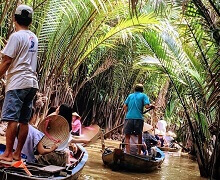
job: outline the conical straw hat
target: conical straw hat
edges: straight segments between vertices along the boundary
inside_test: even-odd
[[[57,145],[64,143],[69,137],[69,126],[67,120],[63,117],[59,115],[49,115],[39,124],[38,129],[44,133],[45,135],[43,138],[42,140],[42,144],[47,147],[51,147],[55,143],[59,144]],[[47,124],[46,133],[45,131],[45,127],[47,123],[46,122],[49,118],[48,126]],[[48,132],[49,136],[48,138],[47,134]],[[58,142],[54,141],[56,140],[60,141]]]
[[[158,135],[163,136],[166,134],[166,133],[160,130],[158,134]]]
[[[151,130],[153,127],[153,126],[147,123],[144,123],[143,129],[143,133],[144,132]]]
[[[155,135],[159,134],[160,132],[160,130],[156,128],[155,129],[154,133],[155,131]]]
[[[80,117],[78,113],[74,112],[73,111],[72,116],[75,116]]]

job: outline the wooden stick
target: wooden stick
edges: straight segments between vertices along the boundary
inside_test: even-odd
[[[134,145],[141,146],[145,144],[134,144],[124,143],[120,143],[120,145]]]
[[[123,126],[125,124],[123,123],[121,124],[116,127],[112,129],[103,135],[105,136],[115,130]]]
[[[100,135],[101,139],[102,151],[106,150],[105,149],[105,147],[104,136],[103,131],[102,129]]]

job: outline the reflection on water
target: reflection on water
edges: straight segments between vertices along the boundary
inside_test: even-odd
[[[91,180],[102,179],[109,180],[111,179],[124,180],[124,179],[129,180],[137,179],[144,180],[142,179],[151,180],[151,179],[158,180],[188,180],[186,179],[193,180],[206,180],[203,178],[201,178],[199,172],[197,163],[194,161],[186,158],[173,156],[173,154],[169,153],[170,154],[166,153],[166,157],[161,167],[161,169],[154,171],[150,173],[142,173],[120,172],[116,172],[103,165],[101,154],[100,149],[101,151],[101,144],[99,140],[96,144],[91,145],[91,146],[86,148],[89,154],[89,158],[80,176],[79,180]],[[106,148],[107,146],[111,146],[118,147],[119,143],[114,141],[105,141]]]

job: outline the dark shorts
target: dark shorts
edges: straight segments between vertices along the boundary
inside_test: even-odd
[[[125,135],[128,134],[133,135],[131,134],[137,135],[142,134],[144,122],[142,119],[126,119],[124,123],[124,126],[123,131]]]
[[[1,116],[2,121],[18,121],[16,122],[27,124],[29,121],[31,117],[33,103],[33,99],[37,91],[37,89],[35,88],[27,88],[25,89],[21,89],[11,90],[6,92],[4,101],[2,109],[2,118]]]

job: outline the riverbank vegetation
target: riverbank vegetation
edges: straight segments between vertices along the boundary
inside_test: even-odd
[[[110,0],[27,0],[22,1],[16,0],[5,0],[0,2],[0,38],[1,48],[4,47],[5,42],[13,31],[12,15],[18,3],[25,3],[31,5],[35,12],[31,30],[36,33],[39,38],[38,70],[40,90],[49,100],[37,110],[40,115],[45,113],[49,107],[63,103],[69,104],[81,115],[85,125],[97,122],[106,132],[123,123],[124,117],[122,106],[125,99],[132,90],[134,83],[144,83],[145,91],[158,108],[146,116],[147,120],[154,125],[162,117],[169,122],[170,128],[178,132],[178,139],[190,147],[196,154],[201,176],[216,178],[220,177],[220,142],[219,135],[220,119],[219,103],[220,77],[220,16],[220,10],[219,1],[211,0],[191,0],[187,1],[181,0],[140,0],[120,1]],[[1,81],[2,97],[4,94],[4,85]]]

